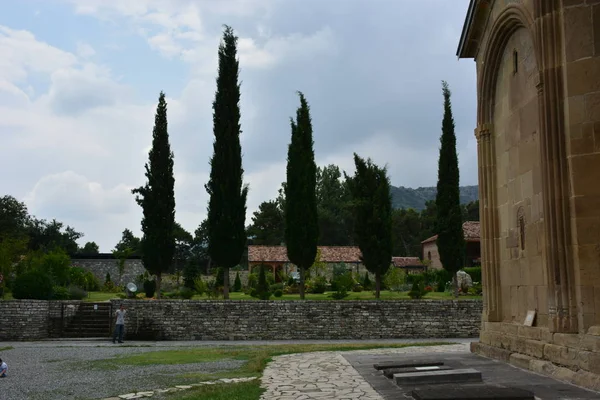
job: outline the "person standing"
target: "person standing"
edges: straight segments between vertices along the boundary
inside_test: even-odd
[[[123,343],[124,326],[125,322],[124,320],[126,312],[126,310],[123,305],[124,304],[121,304],[119,309],[115,312],[116,317],[116,321],[115,328],[113,335],[113,343],[115,343],[118,335],[118,343]]]

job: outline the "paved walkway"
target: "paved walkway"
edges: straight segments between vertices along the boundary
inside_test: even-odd
[[[262,380],[262,385],[266,390],[261,399],[266,400],[307,400],[311,399],[362,400],[384,400],[350,364],[339,352],[316,352],[314,353],[293,354],[274,357],[273,361],[266,367]],[[381,354],[411,354],[469,352],[468,342],[463,344],[389,349],[362,350],[346,352],[342,354],[368,354],[372,355]]]

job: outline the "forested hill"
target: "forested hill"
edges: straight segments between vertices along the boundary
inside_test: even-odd
[[[431,200],[435,200],[437,190],[436,187],[420,187],[416,189],[391,186],[392,198],[392,204],[394,208],[412,208],[419,211],[425,209],[425,202]],[[470,202],[478,200],[478,185],[472,186],[464,186],[460,187],[460,196],[462,205]]]

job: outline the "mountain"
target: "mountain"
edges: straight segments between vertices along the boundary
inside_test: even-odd
[[[392,200],[392,206],[395,208],[412,208],[419,211],[424,209],[426,201],[435,200],[437,190],[436,187],[420,187],[416,189],[391,186]],[[460,186],[460,193],[461,203],[465,204],[478,199],[478,186]]]

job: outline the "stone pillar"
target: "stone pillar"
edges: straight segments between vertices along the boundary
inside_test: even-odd
[[[535,32],[541,50],[540,73],[538,88],[538,97],[540,113],[540,140],[543,198],[543,213],[545,229],[545,258],[548,275],[548,296],[549,330],[553,332],[576,333],[578,324],[573,264],[571,244],[569,197],[569,180],[564,121],[564,89],[562,84],[563,70],[561,21],[561,8],[559,0],[535,0]]]
[[[501,305],[501,296],[499,262],[499,255],[497,247],[497,230],[498,226],[496,204],[496,169],[494,143],[491,124],[483,124],[474,131],[477,139],[478,163],[478,172],[481,226],[482,279],[484,308],[483,313],[483,321],[490,322],[498,322],[502,320]]]

